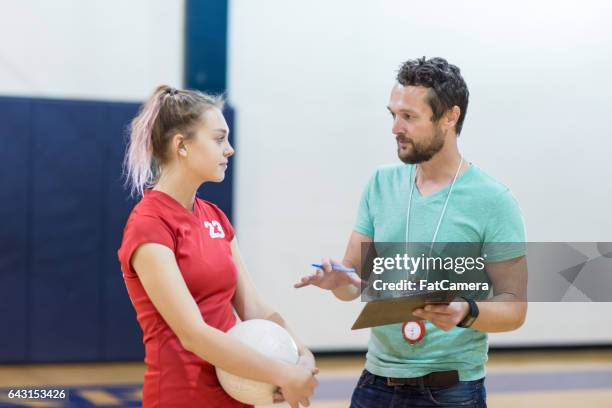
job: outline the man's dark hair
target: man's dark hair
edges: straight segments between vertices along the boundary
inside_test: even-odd
[[[433,112],[432,121],[434,122],[440,119],[444,113],[456,105],[460,108],[460,115],[455,128],[457,136],[460,134],[467,109],[469,97],[469,92],[466,84],[457,66],[450,64],[443,58],[435,58],[427,59],[424,57],[414,60],[409,60],[402,64],[397,75],[397,81],[404,86],[422,86],[430,88],[426,99]]]

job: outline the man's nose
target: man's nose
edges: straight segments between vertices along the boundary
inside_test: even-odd
[[[400,135],[404,133],[400,122],[398,118],[396,117],[393,122],[392,131],[393,134],[396,135]]]

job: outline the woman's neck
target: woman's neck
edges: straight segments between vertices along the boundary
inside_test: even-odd
[[[153,189],[154,190],[162,192],[173,198],[189,211],[193,211],[196,192],[201,183],[190,182],[175,172],[171,171],[171,169],[164,169],[158,181],[155,185]]]

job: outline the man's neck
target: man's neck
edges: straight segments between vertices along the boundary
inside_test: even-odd
[[[462,160],[462,156],[458,150],[457,145],[447,143],[444,148],[429,160],[418,164],[418,171],[417,178],[419,183],[444,184],[450,183],[457,173],[458,167]],[[460,175],[468,168],[468,163],[464,161],[459,172]]]
[[[450,145],[447,143],[444,148],[428,161],[417,165],[416,186],[420,194],[424,197],[431,195],[451,184],[456,177],[458,178],[469,168],[469,164],[466,160],[462,160],[462,156],[459,152],[456,143]],[[458,168],[461,162],[461,168]]]
[[[435,183],[443,183],[450,182],[454,177],[457,172],[457,169],[461,160],[461,155],[458,154],[452,157],[446,158],[439,157],[438,154],[428,161],[418,164],[418,182]]]

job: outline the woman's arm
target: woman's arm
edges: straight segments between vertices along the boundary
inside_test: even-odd
[[[315,368],[315,363],[314,356],[295,334],[281,315],[266,303],[261,297],[257,291],[251,279],[240,252],[236,238],[233,238],[232,245],[233,258],[238,270],[238,280],[236,292],[232,301],[235,309],[241,320],[260,319],[264,319],[272,321],[285,328],[291,335],[295,341],[299,351],[300,359],[300,363],[311,368]]]
[[[317,383],[311,371],[304,368],[290,365],[267,357],[229,335],[205,323],[198,307],[187,287],[178,267],[174,254],[170,249],[160,244],[148,243],[139,247],[132,257],[132,263],[146,292],[156,308],[179,339],[184,348],[217,367],[241,377],[248,378],[280,386],[287,401],[297,406],[298,401],[307,401],[307,397],[311,395]]]

